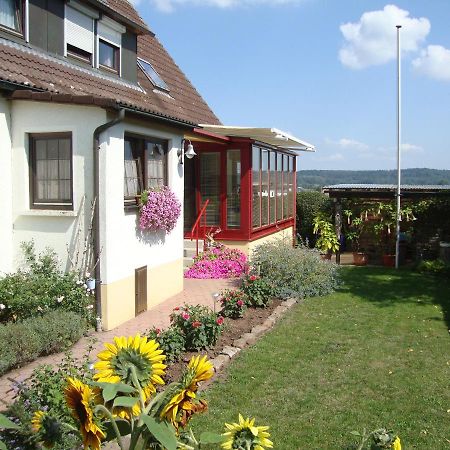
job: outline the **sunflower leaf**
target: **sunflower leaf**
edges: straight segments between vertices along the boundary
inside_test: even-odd
[[[121,436],[125,436],[131,433],[131,427],[129,422],[125,420],[117,419],[115,419],[115,422],[118,428],[119,432]],[[104,423],[104,431],[106,434],[106,441],[110,441],[114,439],[117,437],[112,424],[110,421],[108,421]]]
[[[223,442],[225,438],[223,435],[211,432],[204,432],[200,435],[199,442],[201,444],[215,444]]]
[[[123,383],[116,383],[98,382],[94,382],[93,385],[101,388],[103,392],[102,393],[105,402],[111,401],[119,392],[124,393],[133,393],[137,390],[130,386]]]
[[[0,414],[0,428],[7,429],[19,429],[19,426],[2,414]]]
[[[174,429],[171,426],[164,422],[158,422],[152,417],[151,417],[142,414],[141,418],[147,427],[150,433],[158,440],[160,444],[168,450],[176,450],[178,445]]]
[[[137,398],[133,397],[119,396],[121,397],[116,397],[113,404],[113,407],[120,407],[118,406],[124,407],[131,408],[140,400]]]

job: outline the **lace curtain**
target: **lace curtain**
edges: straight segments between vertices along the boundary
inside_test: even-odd
[[[18,24],[16,10],[16,0],[0,0],[0,24],[13,29],[18,29]]]

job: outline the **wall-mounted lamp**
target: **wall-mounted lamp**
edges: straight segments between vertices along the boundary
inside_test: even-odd
[[[188,159],[192,159],[196,154],[194,150],[194,148],[190,140],[188,139],[183,139],[181,143],[181,147],[178,151],[177,154],[179,158],[179,164],[183,165],[183,158],[185,155]],[[187,151],[184,150],[185,142],[188,141],[189,143],[187,149]]]

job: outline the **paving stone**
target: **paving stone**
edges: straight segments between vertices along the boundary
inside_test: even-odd
[[[240,348],[238,348],[231,346],[225,346],[222,351],[221,353],[230,357],[231,358],[233,358],[236,354],[240,352]]]
[[[253,326],[251,334],[252,333],[255,336],[259,336],[266,332],[268,329],[268,327],[263,325],[258,325],[254,327]]]
[[[233,346],[238,348],[242,349],[248,345],[247,340],[244,338],[242,337],[233,341]]]
[[[294,298],[290,298],[286,300],[282,303],[288,308],[289,308],[293,307],[297,302],[298,301]]]
[[[257,340],[257,336],[251,333],[246,333],[241,337],[246,340],[247,344],[247,345],[251,345],[255,344]]]
[[[230,360],[229,356],[221,354],[222,355],[219,355],[211,361],[213,365],[216,372],[220,370],[223,366],[227,364]]]
[[[264,326],[268,328],[268,329],[273,327],[276,322],[276,318],[269,317],[263,322],[262,326]]]

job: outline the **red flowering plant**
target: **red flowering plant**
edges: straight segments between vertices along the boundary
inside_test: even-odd
[[[220,295],[220,300],[222,308],[221,313],[223,316],[235,319],[243,317],[244,314],[247,309],[247,297],[242,290],[234,289],[229,289],[221,292]]]
[[[274,292],[273,285],[265,278],[260,276],[253,273],[248,273],[243,277],[241,289],[247,297],[249,306],[260,307],[267,307],[271,300]]]
[[[162,230],[167,232],[171,232],[175,226],[178,219],[181,213],[181,204],[173,192],[166,186],[160,188],[156,188],[146,191],[141,194],[141,201],[139,225],[142,230],[146,230],[155,231]]]
[[[199,254],[194,260],[194,264],[185,273],[185,278],[218,279],[232,278],[239,277],[248,271],[248,263],[246,255],[238,249],[231,249],[222,244],[215,242],[213,246],[208,248],[205,252]]]
[[[172,327],[178,328],[184,337],[186,351],[196,351],[210,347],[216,344],[219,337],[223,330],[224,320],[222,316],[216,313],[208,307],[200,305],[184,305],[183,307],[175,308],[170,316]]]

